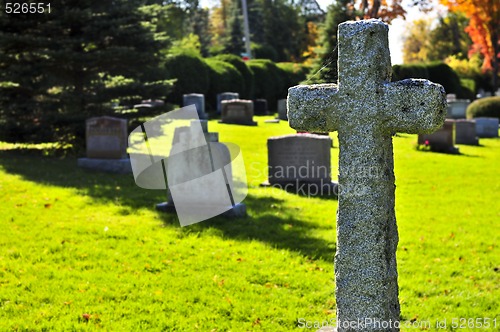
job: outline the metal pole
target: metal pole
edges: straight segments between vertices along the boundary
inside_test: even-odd
[[[250,40],[249,23],[248,18],[247,5],[246,0],[240,0],[242,1],[242,5],[244,21],[244,25],[245,45],[246,51],[248,58],[252,58],[250,46]]]

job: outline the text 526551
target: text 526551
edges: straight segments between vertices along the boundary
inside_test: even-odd
[[[6,2],[5,7],[5,14],[36,14],[51,13],[51,3],[24,3],[10,2]]]

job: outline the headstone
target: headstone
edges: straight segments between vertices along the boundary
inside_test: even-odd
[[[230,100],[221,102],[222,106],[221,123],[235,124],[248,125],[256,125],[257,123],[253,121],[254,110],[253,106],[253,102],[250,100],[241,100]]]
[[[179,127],[175,128],[172,146],[171,158],[168,163],[169,167],[169,182],[180,184],[184,182],[204,176],[204,179],[210,179],[209,176],[216,170],[224,170],[227,188],[232,188],[231,157],[227,146],[218,142],[218,133],[208,132],[207,120],[193,120],[189,126]],[[224,210],[227,206],[220,206],[220,198],[225,193],[214,193],[213,197],[204,196],[200,197],[194,194],[184,193],[184,196],[188,196],[193,198],[190,202],[199,213],[203,213],[208,209],[210,210],[220,208]],[[232,208],[222,213],[222,216],[229,217],[242,217],[246,216],[246,205],[242,203],[234,204]],[[176,212],[176,207],[169,187],[168,190],[168,201],[156,205],[156,209],[163,212]],[[207,144],[202,146],[199,145],[200,140],[196,137],[198,123],[200,124]],[[215,184],[207,188],[216,188],[221,186]],[[213,177],[213,181],[218,181],[217,177]],[[178,153],[181,151],[186,151],[183,153]]]
[[[268,107],[267,100],[265,99],[257,99],[255,100],[254,101],[254,114],[257,115],[266,115],[268,112]]]
[[[498,118],[494,118],[480,117],[481,118],[476,118],[474,119],[476,123],[476,135],[481,138],[491,138],[498,137],[499,124],[499,120]]]
[[[330,153],[332,142],[329,136],[310,134],[292,134],[283,136],[271,137],[267,140],[268,154],[268,182],[263,184],[287,190],[295,190],[300,193],[313,196],[322,195],[336,195],[336,184],[332,183],[331,176]]]
[[[455,120],[455,144],[474,145],[478,145],[479,143],[478,137],[476,135],[476,124],[474,120]]]
[[[224,93],[217,94],[217,114],[221,114],[222,110],[222,106],[221,102],[224,100],[232,100],[239,99],[239,93],[233,92],[222,92]]]
[[[452,101],[448,101],[448,107],[447,118],[456,119],[465,119],[466,117],[466,112],[468,105],[469,107],[470,101],[468,100],[458,99],[456,99]]]
[[[288,121],[287,112],[287,99],[281,99],[277,101],[278,118],[281,120]]]
[[[477,92],[476,98],[479,99],[491,96],[491,92],[487,92],[483,89],[482,88],[478,89],[478,94]]]
[[[88,158],[115,159],[125,158],[127,155],[126,151],[127,145],[127,120],[105,116],[88,119],[86,122],[86,149]]]
[[[290,126],[295,129],[313,132],[325,132],[338,131],[339,143],[339,196],[337,218],[337,251],[335,257],[335,270],[338,331],[399,331],[400,308],[398,297],[396,254],[398,239],[395,211],[395,185],[392,137],[395,132],[418,133],[430,133],[442,126],[446,113],[446,99],[443,87],[426,80],[410,79],[390,83],[391,65],[388,43],[388,25],[379,20],[346,21],[338,26],[338,84],[325,84],[291,87],[288,93],[288,114]],[[383,323],[384,327],[359,324],[369,319]]]
[[[448,104],[450,102],[456,101],[457,99],[457,98],[456,94],[447,94],[446,96]]]
[[[458,148],[454,147],[455,141],[455,121],[450,119],[446,119],[445,122],[441,128],[434,132],[429,134],[418,134],[418,144],[422,146],[428,146],[433,151],[443,152],[448,153],[458,153]]]
[[[193,94],[184,94],[183,97],[183,106],[194,105],[195,105],[196,108],[198,113],[198,117],[201,119],[206,119],[207,115],[205,111],[205,96],[202,94],[191,93]]]
[[[107,116],[90,118],[86,122],[86,152],[87,158],[78,158],[78,166],[84,168],[115,173],[131,173],[130,161],[127,156],[127,120]]]
[[[133,107],[139,109],[142,108],[152,108],[164,106],[165,102],[162,100],[157,100],[149,99],[147,100],[142,100],[140,104],[133,105],[135,106]]]

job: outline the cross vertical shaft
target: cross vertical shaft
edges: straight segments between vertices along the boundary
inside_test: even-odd
[[[398,235],[395,214],[395,185],[392,140],[394,132],[419,133],[432,132],[441,126],[444,121],[446,106],[444,89],[439,85],[423,80],[408,80],[390,83],[391,67],[388,45],[388,26],[379,20],[356,21],[339,24],[339,83],[293,87],[289,89],[288,102],[288,115],[290,126],[296,129],[319,132],[338,131],[339,143],[339,199],[337,217],[337,251],[335,257],[335,269],[338,331],[398,331],[399,310],[396,258]]]

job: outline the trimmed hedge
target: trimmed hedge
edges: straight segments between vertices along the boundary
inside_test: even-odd
[[[424,64],[410,64],[406,65],[394,65],[392,68],[393,73],[392,76],[392,82],[410,78],[414,78],[429,79],[429,72]]]
[[[209,68],[203,59],[193,54],[185,53],[168,55],[165,65],[168,80],[169,79],[176,79],[173,89],[167,100],[170,102],[177,104],[182,105],[182,94],[197,93],[206,94],[209,90]]]
[[[256,60],[248,60],[246,63],[254,73],[254,99],[262,98],[267,100],[268,105],[275,105],[277,101],[282,93],[284,85],[283,78],[277,65],[270,60],[258,59]]]
[[[456,72],[448,65],[442,62],[435,62],[427,64],[394,65],[392,68],[393,72],[392,81],[397,81],[409,78],[416,78],[427,79],[435,83],[441,84],[444,88],[447,94],[456,94],[458,98],[467,99],[471,99],[471,91],[469,91],[468,87],[462,87],[460,79]]]
[[[216,97],[218,93],[227,92],[237,92],[241,95],[244,94],[244,82],[243,77],[235,67],[229,63],[211,58],[204,61],[208,65],[209,71],[209,90],[206,96],[207,105],[211,107],[211,109],[216,109]]]
[[[462,90],[461,88],[460,79],[454,70],[446,64],[441,62],[436,62],[427,65],[427,69],[429,73],[429,78],[432,82],[440,84],[443,86],[447,94],[451,93],[456,94],[458,98],[463,98]]]
[[[278,97],[279,99],[283,99],[287,97],[288,92],[288,88],[297,85],[306,79],[309,68],[299,63],[286,62],[276,63],[282,78],[283,82],[283,88],[281,92],[279,92]]]
[[[483,98],[476,100],[469,105],[467,109],[467,118],[472,119],[470,118],[483,117],[489,117],[500,118],[500,96],[495,96],[493,97],[489,97]]]
[[[251,99],[253,95],[254,91],[254,74],[241,58],[239,56],[231,54],[222,54],[224,55],[219,55],[214,58],[222,61],[229,63],[235,67],[239,71],[242,76],[244,80],[244,84],[243,93],[239,96],[244,99]]]

